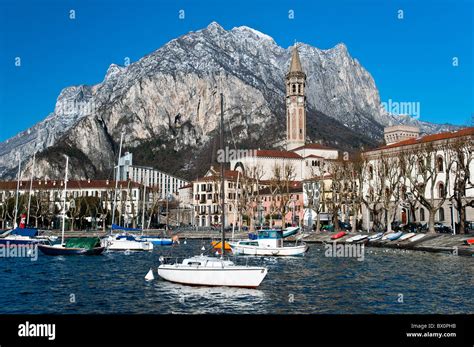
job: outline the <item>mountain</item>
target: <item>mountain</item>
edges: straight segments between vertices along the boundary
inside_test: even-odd
[[[154,52],[125,67],[111,64],[102,82],[93,86],[82,85],[65,88],[58,97],[54,111],[45,120],[0,144],[0,177],[6,179],[15,177],[18,154],[26,161],[23,172],[29,176],[32,153],[38,151],[36,175],[40,177],[56,178],[61,176],[64,164],[63,153],[71,157],[71,175],[75,178],[100,178],[111,177],[118,150],[119,135],[123,130],[125,150],[133,151],[136,164],[153,166],[185,178],[192,178],[203,173],[214,161],[219,121],[219,92],[224,94],[228,146],[244,148],[283,147],[286,128],[284,78],[288,69],[291,51],[278,46],[272,38],[251,28],[243,26],[227,30],[214,22],[207,27],[172,40]],[[333,49],[323,50],[301,43],[299,50],[303,68],[307,75],[307,142],[319,141],[348,151],[374,146],[382,140],[384,126],[390,124],[418,124],[425,132],[433,132],[450,127],[420,122],[409,117],[402,117],[389,114],[380,106],[380,97],[372,77],[357,60],[352,58],[344,44],[338,44]]]

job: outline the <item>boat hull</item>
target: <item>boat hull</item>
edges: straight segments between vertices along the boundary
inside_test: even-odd
[[[426,236],[426,234],[419,234],[417,235],[416,235],[410,238],[409,241],[410,242],[414,242],[420,240]]]
[[[158,267],[158,275],[165,280],[176,283],[197,286],[222,286],[233,287],[254,288],[258,287],[265,277],[268,271],[266,268],[239,266],[216,268],[189,266],[179,264],[171,265],[163,264]]]
[[[107,240],[107,244],[106,248],[110,251],[153,251],[153,243],[148,241],[137,241],[131,240],[121,239],[119,240]]]
[[[304,255],[307,250],[308,250],[308,246],[304,243],[298,246],[280,247],[266,247],[234,244],[233,246],[231,242],[232,251],[234,254],[239,255],[267,256],[299,256]]]
[[[173,240],[172,239],[160,238],[147,237],[143,238],[144,237],[140,238],[141,241],[150,242],[154,245],[161,246],[167,245],[171,245],[173,244]]]
[[[404,235],[402,235],[399,239],[400,241],[405,240],[407,240],[415,236],[417,234],[413,233],[408,233]]]
[[[339,232],[336,234],[331,236],[331,240],[334,240],[339,239],[346,235],[346,233],[344,232]]]
[[[99,255],[104,252],[105,247],[96,247],[92,249],[78,248],[74,248],[58,247],[46,245],[39,244],[38,247],[41,252],[46,255],[55,256],[79,255]]]

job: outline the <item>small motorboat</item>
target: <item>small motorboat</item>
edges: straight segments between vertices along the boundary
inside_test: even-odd
[[[271,229],[267,230],[258,230],[258,238],[255,240],[250,239],[237,241],[233,242],[229,242],[233,253],[237,255],[270,256],[297,256],[304,255],[308,248],[307,244],[297,240],[293,246],[285,246],[283,242],[282,230]]]
[[[393,233],[388,236],[388,240],[393,241],[399,239],[403,234],[403,232],[399,231],[400,232]]]
[[[473,245],[474,243],[474,239],[468,239],[464,241],[466,245]]]
[[[368,238],[369,242],[376,241],[382,239],[383,235],[383,233],[381,232],[379,233],[378,233],[369,237]]]
[[[104,240],[104,246],[110,251],[153,251],[153,243],[148,241],[140,240],[135,236],[127,233],[124,234],[110,235]]]
[[[142,235],[137,237],[137,240],[142,241],[150,242],[154,245],[164,246],[165,245],[171,245],[173,244],[173,240],[170,238],[161,238],[152,236]]]
[[[336,234],[332,236],[331,237],[332,241],[333,240],[339,239],[346,235],[346,232],[342,231],[340,232],[339,232]]]
[[[391,237],[397,233],[393,232],[391,233],[386,234],[380,239],[383,240],[388,240],[389,238],[390,237]]]
[[[414,242],[419,240],[426,236],[426,234],[418,234],[412,237],[407,241],[411,242]]]
[[[289,227],[285,229],[284,228],[282,234],[283,238],[286,238],[290,236],[294,235],[298,233],[300,229],[300,227]]]
[[[346,242],[351,243],[360,242],[368,238],[368,235],[356,235],[347,239]]]
[[[411,232],[406,234],[405,234],[400,237],[399,239],[400,241],[405,240],[407,240],[416,235],[416,233]]]
[[[181,263],[169,264],[164,263],[164,258],[159,259],[163,262],[158,268],[158,275],[164,279],[171,282],[190,285],[207,286],[222,286],[237,287],[254,288],[258,287],[266,276],[268,271],[265,267],[235,265],[232,261],[228,260],[200,255],[184,259]]]

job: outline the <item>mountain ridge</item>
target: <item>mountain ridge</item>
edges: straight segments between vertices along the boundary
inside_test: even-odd
[[[225,95],[227,120],[237,144],[282,147],[285,132],[284,77],[289,64],[290,50],[279,47],[271,37],[252,28],[241,26],[226,30],[214,21],[206,27],[173,39],[158,49],[125,67],[111,63],[102,82],[92,86],[82,85],[64,88],[58,97],[54,111],[41,122],[0,144],[0,178],[13,178],[15,174],[15,159],[18,155],[27,160],[23,173],[28,174],[31,167],[31,157],[35,150],[39,152],[36,176],[53,177],[61,174],[61,166],[48,168],[60,153],[72,153],[78,160],[72,162],[71,177],[78,178],[111,177],[121,130],[125,130],[124,145],[131,151],[160,138],[158,147],[152,148],[155,152],[163,151],[167,156],[158,156],[159,162],[142,158],[136,163],[162,167],[165,162],[184,160],[190,162],[168,167],[171,171],[187,178],[195,176],[205,170],[195,160],[207,156],[202,152],[214,139],[214,133],[218,126],[218,104],[216,88]],[[302,64],[307,76],[308,142],[321,141],[345,150],[374,146],[382,140],[383,126],[391,123],[415,124],[431,132],[449,130],[451,126],[435,125],[404,117],[390,115],[381,108],[379,94],[372,77],[357,60],[351,57],[345,44],[341,43],[330,49],[322,50],[303,43],[299,47]]]

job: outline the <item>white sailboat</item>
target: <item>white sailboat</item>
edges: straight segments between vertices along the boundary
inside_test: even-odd
[[[107,248],[108,251],[153,251],[153,243],[149,241],[143,240],[138,239],[135,235],[130,234],[126,232],[125,233],[113,234],[115,214],[115,211],[117,203],[117,192],[119,176],[119,167],[124,133],[122,131],[120,140],[119,155],[115,180],[114,201],[112,215],[112,224],[110,233],[107,237],[102,240],[102,245]],[[125,230],[127,228],[121,228]],[[116,227],[120,228],[119,226]]]
[[[169,264],[165,264],[162,257],[162,263],[158,268],[158,275],[168,281],[183,284],[205,286],[224,286],[254,288],[258,287],[266,276],[269,270],[265,267],[236,265],[231,260],[224,260],[225,248],[225,225],[224,202],[225,195],[224,190],[224,166],[221,162],[221,234],[221,257],[219,258],[200,255],[184,259],[181,263]],[[224,137],[223,100],[223,96],[221,92],[221,148],[224,148]]]

